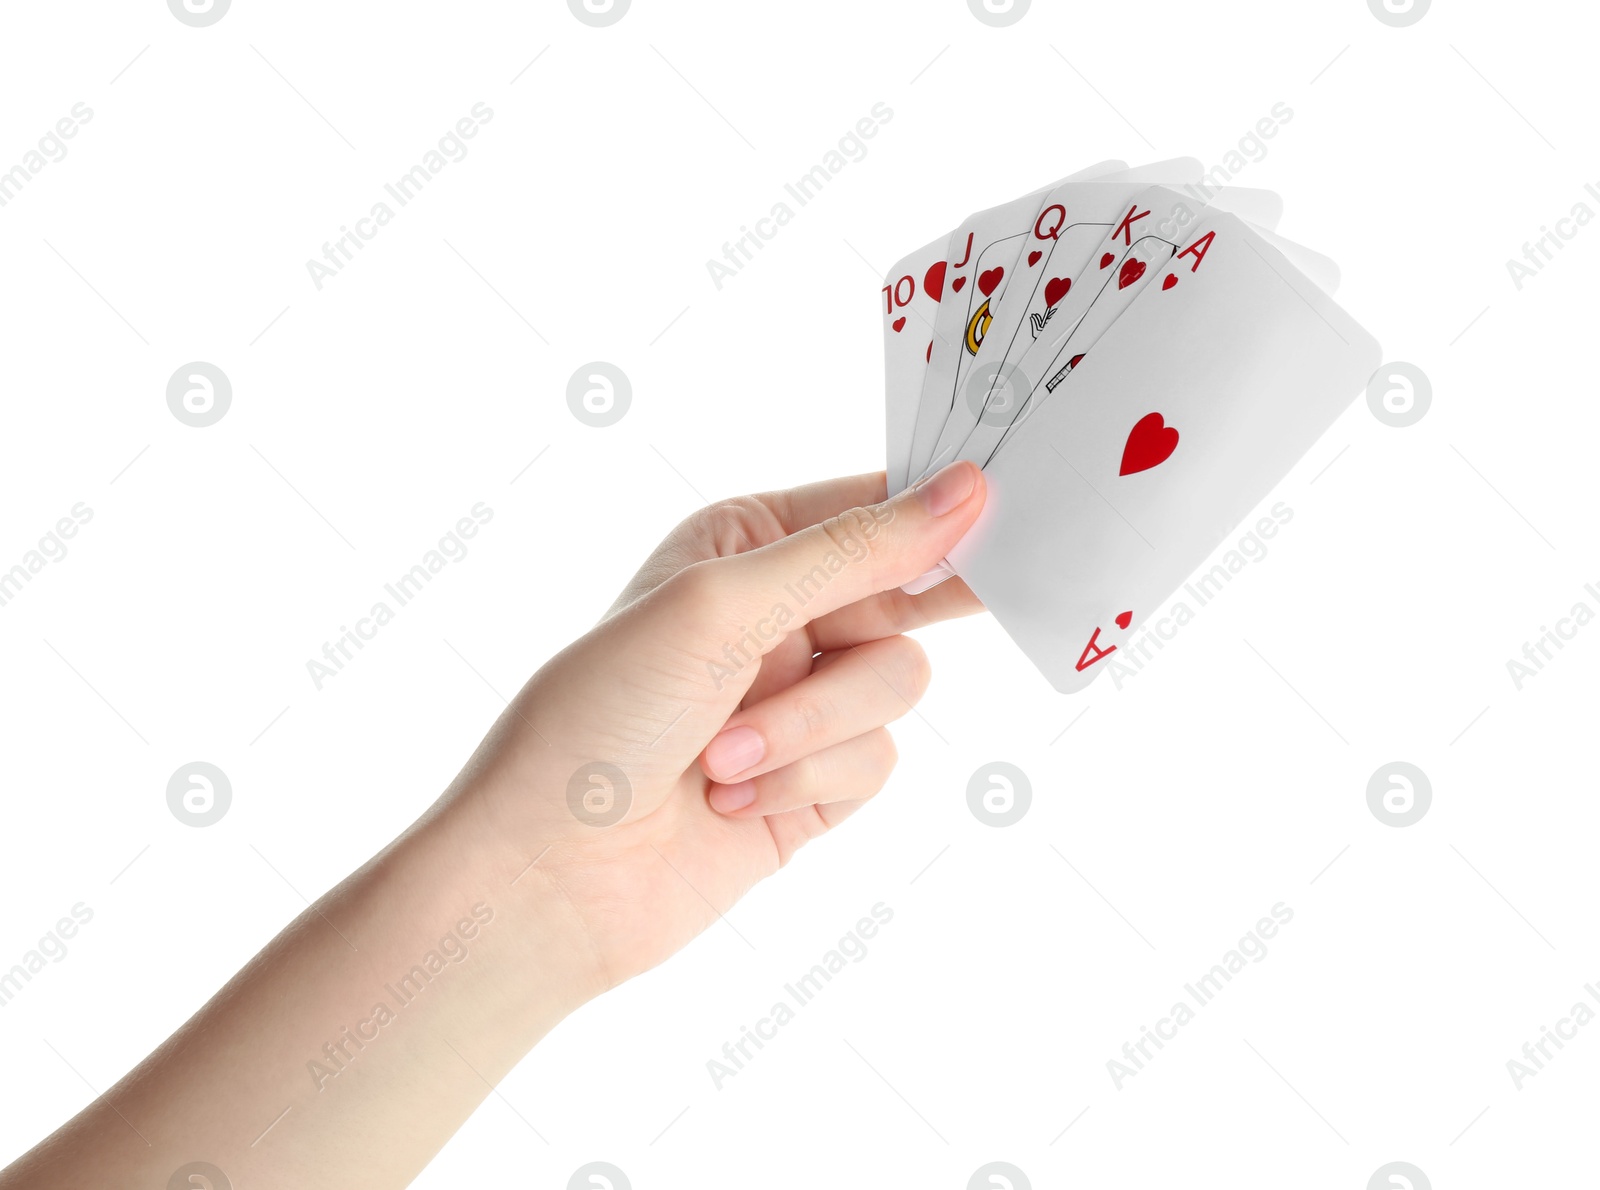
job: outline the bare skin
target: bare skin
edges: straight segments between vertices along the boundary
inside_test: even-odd
[[[896,759],[885,725],[913,707],[930,680],[925,654],[903,631],[980,608],[959,579],[912,598],[896,589],[940,560],[976,519],[984,500],[981,471],[962,463],[886,503],[881,472],[729,501],[689,518],[656,550],[597,627],[550,660],[520,691],[445,793],[416,823],[283,930],[196,1014],[120,1082],[0,1174],[3,1190],[102,1185],[164,1186],[181,1166],[204,1160],[240,1185],[401,1187],[410,1182],[504,1076],[553,1026],[588,1000],[669,958],[808,842],[848,817],[883,786]]]

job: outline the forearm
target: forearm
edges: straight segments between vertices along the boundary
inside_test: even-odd
[[[122,1184],[160,1186],[182,1165],[201,1160],[218,1166],[234,1184],[403,1186],[411,1180],[519,1058],[564,1015],[597,991],[564,903],[536,868],[520,874],[519,849],[488,838],[472,807],[459,803],[413,828],[295,920],[177,1032],[112,1089],[0,1176],[5,1188]]]

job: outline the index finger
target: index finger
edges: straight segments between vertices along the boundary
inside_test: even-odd
[[[848,509],[880,503],[887,498],[886,474],[882,470],[815,482],[791,489],[760,493],[755,497],[770,509],[778,519],[787,535],[824,521]]]

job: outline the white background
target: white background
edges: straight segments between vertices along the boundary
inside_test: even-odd
[[[1433,407],[1409,429],[1384,426],[1360,398],[1271,496],[1294,510],[1281,535],[1134,679],[1058,697],[987,618],[928,630],[934,690],[898,730],[902,766],[873,809],[803,855],[677,959],[571,1018],[508,1078],[417,1184],[561,1186],[584,1161],[614,1161],[637,1187],[962,1186],[984,1161],[1012,1161],[1035,1185],[1362,1187],[1383,1162],[1412,1161],[1439,1187],[1565,1184],[1591,1159],[1600,1028],[1585,1029],[1518,1091],[1505,1065],[1600,977],[1593,927],[1593,726],[1600,627],[1586,627],[1519,691],[1505,664],[1600,581],[1593,517],[1593,276],[1600,229],[1586,227],[1518,291],[1505,261],[1593,195],[1593,9],[1442,2],[1411,28],[1389,28],[1360,3],[1036,4],[1009,29],[982,25],[959,0],[767,5],[641,1],[615,26],[587,28],[559,4],[236,3],[217,25],[186,28],[159,1],[9,5],[0,50],[0,169],[10,168],[79,101],[94,117],[0,214],[6,422],[0,441],[0,569],[10,568],[78,501],[94,512],[69,549],[0,610],[5,827],[0,837],[0,966],[10,966],[79,900],[94,919],[0,1014],[0,1163],[20,1153],[121,1076],[277,930],[429,804],[524,677],[597,617],[651,545],[705,500],[881,466],[880,270],[962,218],[1094,161],[1192,155],[1216,166],[1280,100],[1295,114],[1235,180],[1283,193],[1283,232],[1339,260],[1342,304],[1433,384]],[[479,500],[495,517],[457,561],[320,692],[305,664]],[[705,1065],[880,900],[895,920],[746,1070],[717,1090]],[[1119,1092],[1105,1066],[1278,901],[1295,917],[1254,963]],[[305,266],[481,100],[495,116],[430,186],[319,292]],[[854,161],[720,291],[705,267],[881,100],[894,115]],[[215,363],[233,382],[232,408],[209,429],[181,425],[165,405],[168,376],[191,359]],[[568,376],[591,359],[614,362],[632,381],[632,408],[611,428],[583,426],[565,404]],[[234,804],[214,827],[188,828],[166,808],[167,777],[197,758],[229,774]],[[966,806],[968,776],[997,759],[1029,774],[1032,809],[1011,828],[984,826]],[[1420,765],[1434,789],[1427,816],[1398,830],[1367,809],[1367,779],[1393,759]]]

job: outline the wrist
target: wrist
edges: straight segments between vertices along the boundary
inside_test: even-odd
[[[564,1017],[606,989],[607,983],[581,922],[559,881],[544,868],[546,842],[534,843],[494,827],[470,790],[452,793],[375,861],[374,891],[443,933],[454,932],[470,950],[470,959],[460,965],[473,971],[461,988],[460,1011],[473,1017],[475,1029],[492,1035],[492,1048],[508,1054],[507,1069]]]

